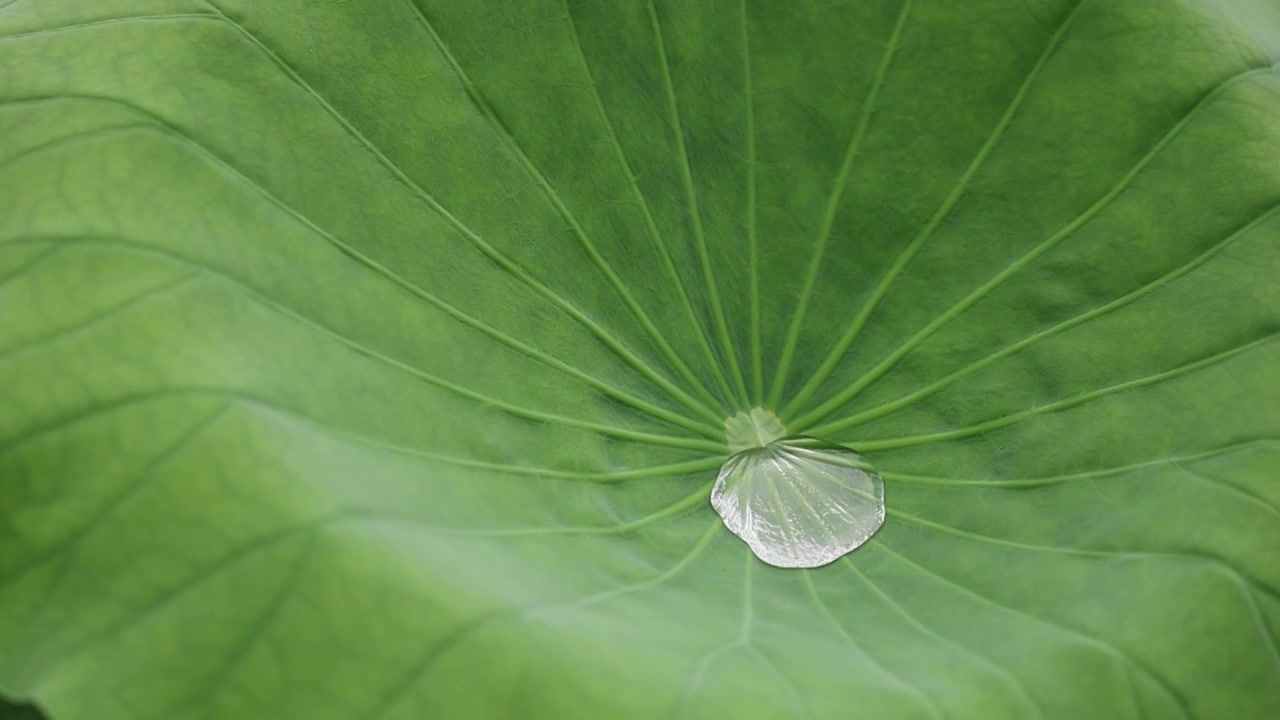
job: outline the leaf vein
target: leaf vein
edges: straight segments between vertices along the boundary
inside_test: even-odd
[[[380,363],[404,372],[426,383],[521,419],[574,428],[633,442],[695,450],[720,456],[725,450],[723,444],[704,440],[677,437],[630,430],[527,408],[479,393],[390,357],[341,334],[273,299],[244,282],[217,268],[148,244],[108,236],[64,237],[42,236],[27,241],[110,246],[128,251],[154,255],[198,270],[248,296],[266,308]],[[197,388],[202,392],[214,392],[220,388]],[[234,394],[239,392],[228,388],[223,391]]]
[[[862,442],[858,445],[860,450],[875,451],[917,446],[948,440],[968,438],[1006,427],[1028,418],[1057,412],[1128,390],[1150,386],[1178,378],[1225,361],[1266,345],[1276,337],[1277,333],[1272,333],[1228,350],[1151,375],[1119,383],[1046,404],[953,430],[919,435]],[[815,433],[829,433],[831,428],[814,429]]]
[[[889,372],[896,364],[929,337],[1030,265],[1034,261],[1058,246],[1086,225],[1127,190],[1148,166],[1189,126],[1199,114],[1236,84],[1264,72],[1270,74],[1270,68],[1255,68],[1233,76],[1218,85],[1208,93],[1190,110],[1141,158],[1131,167],[1111,189],[1062,228],[1003,269],[926,325],[855,382],[809,413],[794,422],[801,427],[823,420]]]
[[[404,187],[417,196],[490,260],[540,294],[545,290],[551,294],[543,295],[580,323],[607,347],[643,376],[666,390],[671,389],[656,381],[656,373],[646,366],[619,341],[565,299],[542,284],[487,242],[429,194],[370,141],[341,113],[313,88],[277,54],[246,28],[225,14],[208,0],[201,0],[216,12],[219,20],[256,48],[292,82],[307,94]],[[471,327],[489,329],[488,334],[511,347],[532,357],[545,357],[565,372],[570,372],[585,382],[598,383],[563,361],[555,360],[540,351],[445,303],[415,284],[348,244],[340,241],[308,220],[306,224],[351,257]],[[720,419],[696,403],[691,409],[700,408],[705,422],[698,422],[633,397],[628,399],[615,395],[616,399],[641,409],[640,403],[645,407],[643,411],[700,434],[715,437],[714,422]],[[286,204],[279,204],[301,219],[301,215]],[[678,393],[673,399],[684,401]],[[615,391],[596,387],[611,394]]]
[[[685,138],[685,133],[674,89],[671,69],[661,26],[654,0],[648,0],[647,8],[658,51],[658,57],[669,114],[673,125],[684,193],[690,217],[698,257],[711,306],[711,312],[729,368],[729,375],[733,380],[744,410],[749,401],[744,380],[739,364],[735,346],[730,337],[725,313],[714,272],[711,266],[707,242],[705,236]]]
[[[958,179],[948,196],[926,224],[906,246],[887,270],[847,329],[840,337],[819,367],[786,407],[790,410],[783,413],[784,423],[789,420],[796,408],[804,405],[830,376],[859,334],[872,313],[904,268],[958,203],[970,181],[985,163],[1013,120],[1038,76],[1060,45],[1072,23],[1088,0],[1078,0],[1075,6],[1051,37],[1044,50],[1025,78],[999,121],[967,168]]]
[[[832,432],[852,428],[896,411],[936,394],[954,382],[1042,341],[1067,331],[1088,321],[1123,308],[1168,286],[1211,260],[1248,233],[1270,220],[1280,211],[1280,204],[1276,204],[1260,215],[1199,255],[1146,284],[1118,298],[1049,327],[975,361],[922,388],[842,420],[829,423],[823,427]]]
[[[688,291],[676,267],[669,250],[658,229],[647,199],[639,188],[636,175],[621,146],[614,123],[606,110],[593,73],[587,59],[568,0],[562,0],[569,25],[574,46],[590,88],[597,110],[607,131],[611,145],[628,181],[630,189],[636,197],[649,235],[666,273],[674,285],[678,298],[708,363],[708,367],[724,396],[725,401],[731,402],[732,390],[711,346],[711,342],[695,311]]]
[[[404,0],[450,67],[469,98],[525,171],[536,183],[544,195],[568,225],[586,254],[606,278],[616,293],[676,370],[695,391],[701,391],[709,406],[695,400],[647,365],[632,351],[613,339],[601,327],[596,334],[604,333],[603,342],[617,342],[616,351],[627,355],[629,363],[649,379],[695,412],[701,413],[712,422],[719,422],[720,416],[715,410],[719,403],[701,384],[649,316],[543,173],[468,75],[419,5],[411,0]],[[575,308],[566,306],[566,311],[595,326],[595,322]],[[543,283],[530,279],[553,296],[560,297]]]
[[[873,81],[864,101],[828,198],[820,228],[783,347],[783,352],[774,378],[769,403],[775,407],[780,401],[806,315],[838,210],[852,172],[854,161],[867,130],[882,87],[899,45],[903,30],[910,15],[913,0],[903,0],[890,36],[877,67]]]

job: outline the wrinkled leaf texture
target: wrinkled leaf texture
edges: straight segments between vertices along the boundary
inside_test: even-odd
[[[1280,12],[1271,0],[490,1],[10,0],[0,10],[0,691],[60,719],[501,717],[1280,718],[1280,497],[1277,203],[1280,199]],[[862,451],[884,475],[889,518],[869,544],[828,568],[785,572],[758,563],[707,505],[708,486],[725,457],[723,418],[756,405],[777,409],[790,428]]]

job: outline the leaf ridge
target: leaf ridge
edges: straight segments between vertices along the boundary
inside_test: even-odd
[[[706,331],[698,319],[687,289],[676,268],[670,252],[657,227],[647,200],[636,182],[636,175],[621,146],[613,121],[606,111],[592,71],[587,61],[568,0],[562,0],[576,51],[589,85],[598,112],[607,130],[611,145],[628,181],[630,188],[637,198],[649,235],[666,273],[671,279],[682,307],[700,344],[713,377],[722,392],[725,401],[732,403],[733,392],[719,362],[716,358]]]
[[[534,179],[545,196],[569,226],[586,254],[607,279],[618,295],[673,367],[695,392],[701,392],[709,406],[694,400],[651,368],[649,379],[686,404],[691,402],[709,412],[712,419],[717,420],[719,416],[713,409],[718,407],[718,401],[706,390],[645,311],[545,176],[468,75],[419,5],[411,0],[404,0],[454,73],[468,97],[508,148],[528,175]],[[636,355],[635,362],[645,363]],[[619,343],[625,351],[634,354]]]
[[[675,95],[670,67],[660,22],[657,13],[654,0],[648,0],[647,7],[657,47],[663,82],[679,155],[681,175],[691,220],[696,248],[711,307],[711,312],[729,368],[728,374],[734,382],[744,407],[750,403],[734,345],[729,334],[726,317],[715,276],[711,266],[687,149],[678,105]]]
[[[780,402],[785,383],[799,338],[837,212],[852,172],[854,161],[866,132],[889,68],[898,49],[903,31],[910,14],[914,0],[903,0],[889,39],[876,70],[873,82],[864,101],[831,190],[811,257],[783,347],[783,351],[772,384],[769,402],[772,407]]]
[[[313,535],[306,538],[304,547],[286,572],[287,576],[264,611],[242,632],[242,638],[199,689],[176,701],[159,712],[156,717],[179,717],[180,712],[198,705],[208,708],[210,698],[215,697],[219,689],[224,686],[256,648],[262,644],[268,631],[296,598],[297,586],[308,571],[319,547],[319,536]]]
[[[993,290],[1028,267],[1032,262],[1058,246],[1087,224],[1121,195],[1162,151],[1179,136],[1205,108],[1235,85],[1262,72],[1271,73],[1270,68],[1255,68],[1233,76],[1217,86],[1207,94],[1170,129],[1110,190],[1061,229],[1004,268],[926,325],[856,381],[808,414],[796,419],[795,424],[802,427],[825,419],[868,387],[883,377],[903,358],[934,333],[984,298]]]
[[[60,249],[56,247],[51,247],[40,253],[34,258],[28,260],[19,265],[10,272],[0,276],[0,289],[2,289],[33,269],[56,256]]]
[[[1111,550],[1077,547],[1060,547],[1034,544],[987,535],[934,521],[910,513],[889,509],[888,514],[923,528],[974,542],[1027,551],[1094,559],[1141,560],[1157,560],[1191,562],[1198,562],[1227,576],[1233,584],[1240,589],[1247,604],[1254,602],[1250,589],[1255,588],[1280,602],[1280,592],[1262,580],[1244,575],[1227,561],[1202,551],[1156,552],[1141,550]]]
[[[699,685],[710,668],[719,657],[738,648],[749,649],[746,643],[749,642],[749,626],[751,614],[749,595],[750,589],[750,569],[754,558],[749,548],[745,548],[745,558],[741,617],[739,633],[735,639],[707,651],[694,666],[694,670],[674,701],[673,717],[686,714],[693,697],[694,689]]]
[[[337,122],[407,189],[416,195],[491,261],[529,286],[575,319],[644,377],[713,425],[720,420],[718,416],[669,383],[618,340],[561,296],[534,278],[487,242],[450,212],[387,157],[280,57],[247,29],[226,15],[206,0],[202,0],[216,11],[222,22],[246,39],[277,67],[296,85],[310,96]],[[343,251],[370,267],[374,268],[423,299],[436,297],[345,243],[340,243]],[[646,412],[660,411],[658,416],[695,432],[707,434],[708,428],[681,416],[645,403],[649,408]],[[506,335],[507,340],[519,343],[532,358],[543,353]],[[479,325],[488,325],[454,308],[450,315],[458,319],[466,316]],[[324,233],[331,243],[338,240]],[[572,368],[565,363],[558,361],[563,368]],[[318,226],[308,222],[309,226],[318,230]]]
[[[603,536],[625,535],[649,526],[657,522],[678,516],[702,503],[711,487],[710,482],[685,497],[633,521],[611,525],[589,526],[538,526],[487,528],[470,528],[429,525],[414,519],[383,515],[366,515],[362,519],[376,524],[393,525],[404,525],[413,531],[432,535],[487,538],[508,537],[525,537],[570,535]],[[712,524],[712,530],[720,524]]]
[[[1240,238],[1269,221],[1280,211],[1280,203],[1278,203],[1197,256],[1140,287],[1114,300],[1051,326],[975,361],[920,389],[853,416],[828,424],[828,428],[842,430],[852,428],[896,411],[935,394],[955,381],[989,366],[1042,340],[1052,337],[1093,319],[1125,307],[1138,300],[1165,287],[1211,260]]]
[[[695,544],[672,566],[658,575],[643,581],[626,585],[580,599],[568,604],[555,606],[549,609],[575,611],[592,604],[601,602],[634,592],[661,585],[682,571],[698,558],[718,535],[722,525],[717,517],[711,522]],[[549,608],[539,608],[530,612],[539,612]]]
[[[1235,484],[1218,480],[1186,467],[1177,461],[1171,464],[1181,475],[1255,507],[1272,516],[1280,522],[1280,510],[1263,498],[1253,492],[1247,491]]]
[[[897,686],[903,689],[925,709],[927,715],[936,720],[943,720],[944,716],[935,701],[921,689],[887,667],[855,642],[850,632],[838,620],[821,597],[812,578],[812,570],[802,568],[801,573],[809,593],[820,611],[830,624],[834,626],[847,643],[862,656],[868,659],[880,675],[889,679]]]
[[[305,539],[349,519],[347,515],[339,513],[316,518],[280,528],[266,533],[226,553],[200,568],[177,584],[155,594],[153,598],[133,614],[94,633],[89,634],[59,652],[65,658],[71,658],[82,654],[93,647],[116,639],[131,629],[142,625],[188,592],[248,559],[296,539]]]
[[[129,311],[177,293],[188,286],[199,276],[195,272],[172,280],[157,284],[110,306],[100,313],[70,325],[58,328],[0,353],[0,364],[6,364],[21,356],[48,346],[59,343],[117,319]]]
[[[160,13],[158,14],[140,14],[73,23],[57,26],[3,35],[0,35],[0,41],[15,40],[47,35],[54,35],[89,28],[113,25],[139,24],[153,22],[166,22],[180,20],[202,20],[217,19],[213,13]]]
[[[882,450],[918,446],[940,441],[967,438],[1011,425],[1024,419],[1073,407],[1116,393],[1131,389],[1153,385],[1180,377],[1227,360],[1265,345],[1275,338],[1278,333],[1272,333],[1225,351],[1151,375],[1115,384],[1043,405],[949,431],[863,442],[859,445],[866,450]]]
[[[1019,615],[1041,624],[1056,628],[1071,636],[1081,639],[1087,644],[1098,648],[1111,657],[1128,665],[1155,683],[1181,710],[1184,718],[1189,717],[1184,700],[1173,690],[1166,680],[1160,677],[1129,653],[1103,639],[1086,634],[1081,631],[1035,615],[1013,606],[1001,603],[916,562],[905,555],[895,550],[882,540],[877,540],[879,547],[921,573],[935,578],[944,584],[989,606]],[[1141,718],[1142,714],[1136,702],[1131,704],[1131,714],[1136,718]],[[1131,683],[1127,683],[1131,692],[1137,692]]]
[[[226,413],[229,405],[223,404],[201,418],[153,457],[147,461],[137,474],[135,481],[126,485],[124,489],[108,498],[83,524],[30,561],[0,580],[0,591],[11,587],[23,578],[52,562],[61,559],[65,562],[45,593],[46,598],[52,596],[60,586],[71,557],[69,553],[77,548],[131,501],[151,486],[157,475],[157,471],[182,453]],[[36,621],[47,606],[43,603],[36,607],[33,615],[23,624],[32,629],[38,627]]]
[[[25,241],[105,246],[164,258],[173,262],[189,266],[244,293],[264,307],[347,347],[353,351],[411,375],[424,382],[522,419],[585,430],[605,436],[641,443],[695,450],[715,454],[724,453],[724,444],[710,441],[641,432],[527,408],[480,393],[380,353],[303,315],[221,270],[145,243],[107,236],[39,236]],[[178,393],[194,390],[204,393],[224,392],[247,400],[252,396],[234,389],[213,387],[175,388]],[[254,398],[255,402],[266,403],[262,398]],[[6,244],[22,242],[10,239]]]
[[[763,356],[761,326],[759,255],[757,228],[757,162],[755,128],[754,87],[751,63],[751,47],[748,16],[747,0],[741,0],[740,7],[744,94],[746,122],[747,200],[747,218],[750,310],[751,388],[749,395],[753,403],[758,406],[764,403]]]
[[[946,637],[926,626],[903,607],[901,603],[892,597],[852,562],[848,555],[836,561],[857,576],[888,607],[911,626],[940,645],[958,650],[964,655],[972,658],[982,665],[993,671],[996,676],[1007,680],[1007,685],[1022,704],[1026,706],[1037,719],[1044,720],[1045,716],[1041,707],[1034,699],[1023,681],[1009,669],[951,639]]]
[[[1191,462],[1214,458],[1254,446],[1280,444],[1280,438],[1259,438],[1234,443],[1218,448],[1188,455],[1168,457],[1094,470],[1033,478],[1005,479],[971,479],[920,475],[887,471],[880,474],[884,479],[905,484],[913,484],[944,487],[969,486],[1018,488],[1033,488],[1050,486],[1062,483],[1121,474],[1135,470],[1162,465],[1176,465],[1182,462]]]
[[[1027,75],[1001,118],[968,167],[956,182],[948,196],[927,223],[905,247],[888,269],[848,328],[841,336],[818,368],[783,410],[784,422],[798,408],[809,402],[821,385],[826,381],[861,331],[869,317],[902,271],[935,230],[956,206],[972,178],[984,164],[1014,118],[1038,76],[1062,42],[1073,22],[1088,0],[1079,0],[1052,36],[1039,58]]]

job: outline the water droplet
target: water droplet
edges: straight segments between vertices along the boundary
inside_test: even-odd
[[[849,449],[805,437],[784,437],[786,430],[773,414],[758,408],[749,413],[740,413],[726,422],[726,437],[734,453],[723,466],[711,493],[711,503],[729,529],[745,541],[759,559],[776,567],[810,568],[828,564],[860,546],[881,527],[885,516],[883,481],[875,470],[861,455]]]

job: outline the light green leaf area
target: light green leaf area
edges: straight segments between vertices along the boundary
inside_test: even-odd
[[[1280,217],[1280,12],[1271,0],[500,1],[8,0],[0,13],[0,692],[61,720],[523,718],[1280,718],[1280,345]],[[814,571],[769,568],[723,526],[707,499],[726,456],[724,419],[758,405],[778,412],[790,433],[845,444],[866,456],[885,479],[885,526],[849,557]]]

